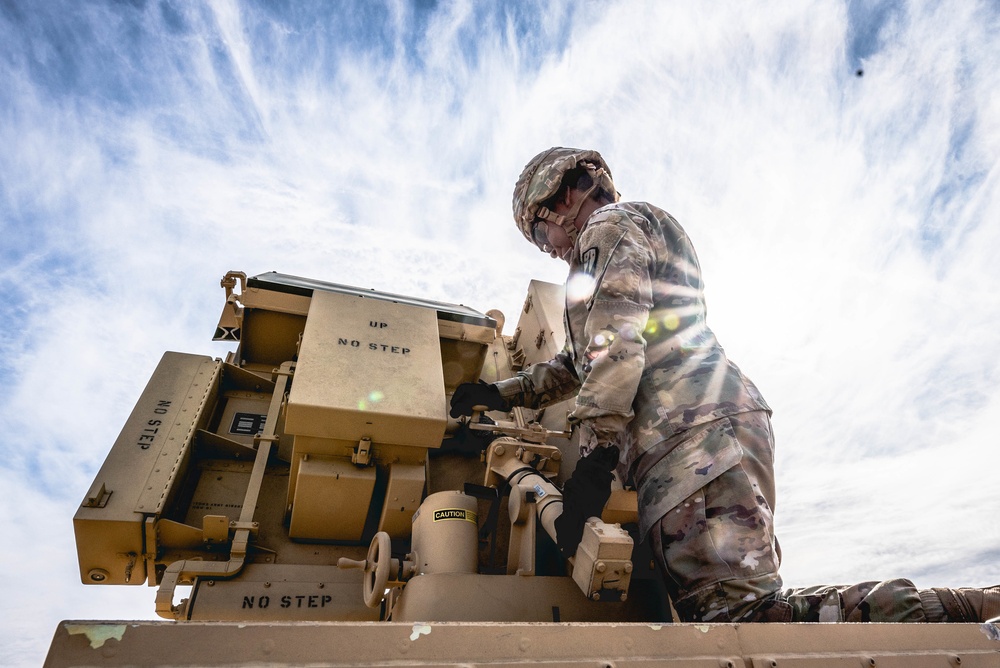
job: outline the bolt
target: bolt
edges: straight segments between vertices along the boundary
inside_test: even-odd
[[[505,454],[505,448],[501,445],[496,445],[494,448],[494,454],[497,456],[501,456]]]
[[[633,570],[633,564],[630,562],[626,562],[623,568],[624,568],[624,572],[627,574],[631,573]]]
[[[210,580],[207,582],[207,586],[214,586],[215,582],[214,580]]]
[[[623,602],[627,600],[627,593],[623,591],[620,595],[620,601]]]
[[[265,588],[269,588],[271,585],[271,583],[269,582],[265,582],[264,585]]]
[[[596,572],[601,573],[605,572],[607,567],[605,563],[603,562],[598,562],[595,566],[595,568]]]
[[[598,592],[594,592],[591,597],[593,601],[599,601],[600,599],[600,595]]]

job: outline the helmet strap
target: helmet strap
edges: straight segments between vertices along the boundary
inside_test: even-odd
[[[575,246],[576,241],[579,231],[575,223],[583,204],[601,187],[602,177],[606,171],[602,168],[596,170],[588,169],[591,173],[593,184],[588,190],[584,191],[583,196],[579,198],[573,208],[564,215],[557,214],[545,207],[540,207],[536,215],[547,222],[560,226]]]

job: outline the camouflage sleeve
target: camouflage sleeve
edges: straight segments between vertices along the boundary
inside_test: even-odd
[[[645,341],[643,334],[652,303],[651,266],[654,255],[644,234],[620,211],[612,210],[598,213],[598,218],[591,220],[581,233],[579,244],[584,271],[592,277],[593,286],[588,299],[584,336],[587,343],[580,390],[570,420],[581,424],[581,453],[586,454],[590,449],[618,442],[633,414],[632,405],[645,365]]]
[[[508,408],[519,406],[535,409],[555,403],[572,395],[580,386],[570,355],[566,352],[562,352],[551,361],[535,364],[520,372],[510,379],[499,381],[496,385]]]

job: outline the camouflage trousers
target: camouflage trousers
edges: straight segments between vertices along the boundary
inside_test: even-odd
[[[721,428],[727,438],[735,438],[743,452],[741,461],[683,500],[654,523],[648,533],[653,553],[665,578],[668,591],[681,621],[724,622],[775,621],[849,621],[914,622],[927,621],[919,592],[909,580],[869,582],[848,586],[823,586],[783,590],[779,574],[780,549],[774,533],[773,512],[775,501],[773,465],[774,441],[768,414],[764,410],[735,415],[695,428],[685,437],[695,437],[698,431]]]

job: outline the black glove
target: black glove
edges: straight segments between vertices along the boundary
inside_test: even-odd
[[[505,403],[501,396],[498,388],[493,384],[480,380],[479,383],[462,383],[456,389],[451,399],[450,417],[455,418],[472,415],[473,407],[479,405],[485,405],[488,410],[500,410],[505,407]]]
[[[563,487],[563,512],[554,522],[557,535],[557,544],[565,559],[574,556],[581,541],[586,520],[591,517],[600,517],[603,509],[611,494],[612,471],[618,466],[619,450],[616,446],[598,447],[586,457],[578,461],[574,471]]]

